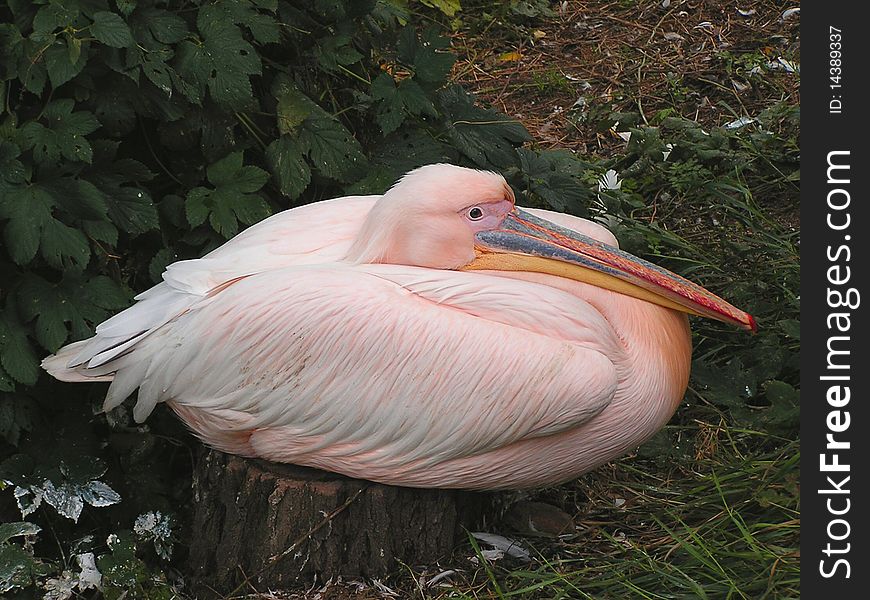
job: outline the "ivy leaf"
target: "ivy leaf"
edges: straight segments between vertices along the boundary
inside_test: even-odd
[[[41,529],[38,525],[28,522],[10,522],[6,523],[0,524],[0,544],[4,544],[10,539],[14,537],[35,535],[41,531]]]
[[[11,315],[4,315],[0,320],[0,364],[7,373],[15,380],[27,386],[35,384],[39,375],[39,364],[32,347],[27,337],[26,330],[16,321],[12,320]]]
[[[40,163],[55,163],[62,157],[72,161],[92,162],[93,149],[85,136],[97,130],[101,123],[88,111],[73,112],[74,104],[73,99],[61,99],[49,103],[42,113],[47,125],[33,121],[26,124],[20,129],[20,137],[23,149],[32,149],[34,159]]]
[[[91,34],[99,41],[106,45],[117,48],[126,48],[132,46],[134,42],[131,32],[128,26],[119,15],[106,11],[102,11],[92,14],[93,22],[90,27]]]
[[[419,115],[424,114],[434,117],[438,115],[434,105],[420,86],[412,79],[404,79],[398,85],[398,91],[403,104],[409,113],[413,115]]]
[[[128,304],[127,296],[112,280],[105,276],[87,277],[77,272],[67,272],[60,282],[52,283],[34,274],[29,274],[24,277],[16,295],[20,312],[27,322],[34,321],[33,327],[36,339],[47,351],[55,352],[68,338],[67,323],[76,339],[92,334],[94,325],[106,319],[111,311],[125,308]]]
[[[208,219],[213,229],[226,238],[234,236],[238,231],[238,223],[249,225],[271,215],[271,210],[263,198],[254,193],[260,189],[268,179],[268,173],[257,167],[243,165],[243,152],[234,152],[207,168],[207,178],[214,188],[197,187],[189,192],[185,205],[187,218],[191,226],[198,226]]]
[[[112,160],[104,156],[104,164],[88,172],[90,178],[107,205],[107,214],[111,222],[120,229],[132,235],[139,235],[159,228],[159,220],[157,210],[148,191],[140,184],[153,178],[154,174],[138,161],[131,159]]]
[[[156,41],[166,44],[174,44],[179,42],[185,38],[189,33],[187,24],[182,18],[167,10],[150,7],[139,9],[136,13],[137,23],[141,23],[146,26]]]
[[[78,7],[70,3],[60,3],[52,2],[41,7],[34,16],[32,26],[34,32],[43,34],[50,33],[60,28],[72,25],[74,20],[78,17],[79,13]]]
[[[40,249],[42,255],[51,266],[61,270],[71,267],[82,268],[86,266],[90,257],[90,248],[86,237],[78,230],[70,227],[51,217],[43,227]]]
[[[344,182],[351,181],[365,169],[367,161],[360,145],[350,132],[336,120],[332,118],[309,118],[304,122],[299,134],[299,139],[302,144],[309,148],[309,157],[316,168],[324,176]]]
[[[0,399],[0,437],[13,446],[18,446],[22,431],[32,431],[36,422],[37,406],[33,400],[25,396],[9,394]],[[7,392],[12,391],[12,387],[3,390],[2,381],[9,377],[3,372],[0,376],[0,389]],[[0,367],[0,372],[4,371]]]
[[[518,147],[517,152],[520,159],[520,167],[525,179],[525,188],[542,199],[554,210],[580,216],[586,216],[592,195],[591,191],[579,178],[583,171],[578,160],[569,152],[560,150],[537,152]]]
[[[208,20],[213,20],[245,26],[251,33],[255,41],[262,44],[278,42],[280,38],[280,30],[278,21],[272,16],[258,12],[254,7],[252,2],[240,2],[236,0],[219,0],[213,4],[205,6],[200,12],[199,19]],[[270,12],[274,12],[276,5],[267,7]]]
[[[102,242],[111,246],[116,246],[118,242],[118,230],[111,222],[100,220],[85,220],[81,222],[82,229],[86,235],[99,242]]]
[[[348,35],[340,34],[325,38],[319,41],[315,54],[321,66],[328,71],[335,71],[339,70],[339,66],[346,66],[358,62],[363,56],[352,45],[352,38]]]
[[[65,42],[58,41],[46,50],[44,58],[49,80],[55,89],[77,76],[83,69],[87,61],[86,54],[81,52],[81,41],[70,39]]]
[[[206,203],[209,198],[211,191],[203,187],[198,187],[193,189],[188,193],[185,205],[185,211],[188,222],[192,227],[196,227],[205,222],[209,214],[209,207]]]
[[[495,166],[504,169],[515,165],[516,161],[515,147],[532,139],[521,123],[495,111],[474,106],[472,97],[459,86],[452,86],[438,93],[438,100],[447,121],[447,131],[450,138],[461,152],[481,167]]]
[[[279,75],[275,80],[272,87],[272,93],[277,101],[277,124],[279,132],[283,134],[295,134],[298,127],[312,114],[321,112],[319,107],[303,93],[285,76]]]
[[[53,199],[49,193],[41,187],[36,185],[14,187],[5,197],[0,205],[0,218],[8,219],[4,231],[4,235],[7,251],[14,262],[20,265],[28,264],[35,256],[38,249],[43,230],[47,223],[53,220],[51,213],[54,203]]]
[[[168,265],[178,260],[178,256],[169,249],[167,248],[161,248],[152,258],[149,264],[149,275],[154,283],[160,283],[162,280],[162,275]]]
[[[449,46],[449,41],[439,35],[435,28],[429,28],[423,34],[423,41],[418,40],[415,28],[408,26],[401,31],[397,45],[399,60],[413,69],[416,77],[422,81],[433,85],[443,83],[457,58],[446,50]]]
[[[426,164],[437,163],[459,163],[461,158],[459,152],[454,148],[433,138],[429,132],[423,129],[400,130],[384,138],[373,157],[373,162],[387,167],[392,174],[389,183],[393,182],[401,175],[413,169]]]
[[[379,102],[376,119],[382,131],[386,135],[396,130],[402,123],[405,117],[403,110],[404,104],[394,81],[392,77],[386,73],[382,73],[373,81],[371,90],[372,98]]]
[[[266,158],[269,166],[278,183],[281,193],[291,199],[296,199],[307,187],[310,182],[311,176],[310,167],[305,159],[303,147],[293,137],[283,135],[278,139],[272,142],[266,149]]]
[[[251,100],[252,93],[250,81],[250,76],[261,72],[261,65],[259,57],[252,46],[244,39],[239,28],[219,18],[221,12],[202,7],[197,21],[200,32],[204,39],[200,45],[186,40],[179,44],[177,55],[177,68],[179,75],[191,84],[195,93],[190,100],[198,104],[204,97],[206,89],[214,100],[219,104],[235,108],[242,107]]]
[[[21,153],[20,149],[16,144],[4,140],[0,140],[0,181],[4,180],[9,183],[14,184],[24,183],[26,178],[26,171],[24,165],[19,159]]]

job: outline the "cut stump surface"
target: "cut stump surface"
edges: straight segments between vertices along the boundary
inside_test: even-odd
[[[194,524],[189,566],[198,597],[292,587],[332,577],[380,577],[396,571],[403,563],[409,565],[431,565],[449,556],[468,531],[478,527],[491,501],[488,494],[451,490],[415,489],[383,485],[307,468],[247,459],[210,450],[200,459],[194,482]]]

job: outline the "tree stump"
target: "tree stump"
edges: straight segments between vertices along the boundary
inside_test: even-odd
[[[400,562],[410,565],[429,565],[449,556],[468,531],[479,527],[492,498],[489,494],[451,490],[415,489],[383,485],[307,468],[242,458],[210,450],[199,460],[194,479],[194,537],[191,541],[189,566],[198,598],[241,591],[288,588],[332,577],[380,577],[398,570]]]

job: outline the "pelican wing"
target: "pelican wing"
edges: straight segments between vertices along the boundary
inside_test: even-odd
[[[47,358],[42,365],[54,376],[65,381],[112,380],[111,368],[100,368],[127,352],[144,338],[225,285],[240,278],[292,265],[332,262],[342,257],[356,235],[365,216],[379,196],[350,196],[316,203],[279,213],[247,229],[202,258],[179,261],[169,265],[163,275],[163,282],[136,296],[134,305],[99,325],[93,338],[68,345],[55,355]],[[76,367],[87,366],[87,371]]]
[[[290,267],[242,279],[200,302],[112,362],[117,372],[106,403],[111,407],[139,386],[135,416],[141,422],[159,401],[167,401],[206,442],[233,453],[323,468],[380,481],[415,484],[426,480],[426,471],[452,460],[484,454],[524,440],[548,436],[580,426],[606,407],[615,393],[623,347],[601,314],[577,296],[542,285],[487,275],[384,265]]]

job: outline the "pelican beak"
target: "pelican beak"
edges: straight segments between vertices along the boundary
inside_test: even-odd
[[[577,232],[572,231],[515,208],[497,229],[478,232],[475,236],[476,258],[463,270],[492,270],[540,272],[584,282],[676,310],[733,324],[753,332],[758,329],[752,316],[738,309],[702,287],[649,262]]]

